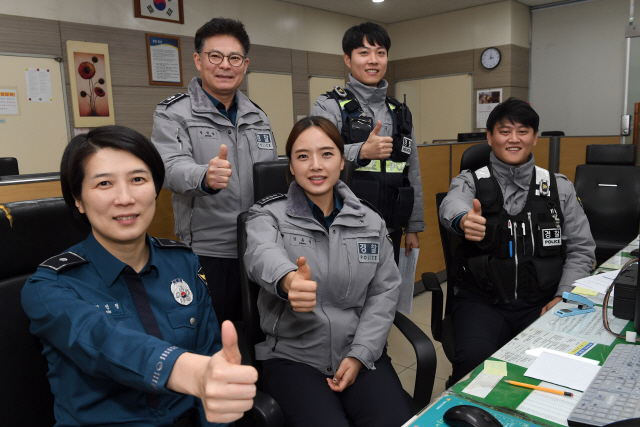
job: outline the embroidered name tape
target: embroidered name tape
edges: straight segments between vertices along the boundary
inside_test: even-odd
[[[119,302],[113,301],[114,302],[109,302],[93,303],[98,310],[103,311],[108,314],[124,314],[124,312]]]
[[[556,228],[551,228],[549,229],[542,229],[542,243],[543,247],[554,246],[560,246],[562,242],[561,230]]]
[[[254,134],[258,148],[263,149],[273,149],[273,143],[270,132],[255,132]]]
[[[213,130],[207,129],[198,129],[197,133],[198,139],[217,139],[217,135],[216,134]]]
[[[378,263],[379,259],[379,243],[373,243],[357,242],[359,262],[363,262]]]
[[[293,246],[300,246],[304,247],[315,248],[315,240],[306,236],[295,235],[291,235],[290,238],[290,245]]]

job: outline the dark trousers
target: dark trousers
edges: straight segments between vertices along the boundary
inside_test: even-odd
[[[455,345],[455,356],[453,362],[452,382],[456,382],[470,372],[533,322],[539,317],[542,309],[549,301],[535,302],[520,300],[515,300],[507,304],[500,303],[494,304],[478,295],[469,291],[459,290],[454,298],[452,316]]]
[[[217,319],[220,326],[224,320],[238,321],[242,320],[241,295],[238,259],[199,256],[200,264],[205,274],[210,295]]]
[[[399,227],[399,229],[388,235],[391,239],[393,247],[394,254],[394,258],[397,265],[399,264],[399,259],[400,247],[403,233],[403,229]]]
[[[369,371],[363,368],[353,384],[340,393],[332,391],[327,384],[326,378],[333,378],[306,364],[283,359],[273,359],[264,361],[261,376],[263,390],[274,398],[283,410],[286,427],[348,427],[350,419],[356,426],[378,427],[400,427],[413,415],[408,400],[396,373],[392,367],[390,358],[384,353],[375,364],[376,369]]]

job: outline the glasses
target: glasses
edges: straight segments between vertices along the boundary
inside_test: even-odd
[[[222,63],[225,57],[228,58],[229,64],[232,66],[237,67],[241,66],[244,62],[245,57],[241,55],[237,54],[225,55],[218,51],[211,51],[207,52],[202,52],[203,54],[207,54],[210,63],[214,65],[218,65]]]

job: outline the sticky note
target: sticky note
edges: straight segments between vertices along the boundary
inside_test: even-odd
[[[572,293],[590,296],[597,296],[598,294],[598,292],[593,290],[581,287],[574,287]]]
[[[500,361],[486,360],[484,363],[484,372],[488,374],[494,375],[507,376],[507,365],[505,361]]]

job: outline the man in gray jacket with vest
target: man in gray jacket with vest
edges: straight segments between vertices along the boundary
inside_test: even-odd
[[[595,244],[590,232],[589,223],[572,184],[563,174],[553,174],[535,165],[531,152],[537,141],[539,115],[525,102],[511,97],[492,111],[487,121],[487,140],[492,149],[490,166],[475,171],[465,170],[452,180],[449,192],[440,206],[440,221],[445,227],[466,237],[453,260],[456,271],[455,294],[453,302],[453,322],[455,341],[452,381],[456,382],[486,359],[559,301],[563,293],[572,291],[575,280],[588,276],[595,260]]]
[[[405,251],[407,256],[411,249],[419,247],[418,233],[425,230],[420,168],[410,112],[405,104],[387,96],[388,82],[383,78],[386,72],[391,41],[385,29],[379,25],[371,22],[366,22],[346,30],[342,42],[345,64],[351,69],[350,80],[344,90],[338,87],[333,91],[319,97],[312,108],[311,115],[326,117],[336,125],[345,144],[345,159],[355,168],[353,188],[355,194],[373,204],[383,215],[393,243],[395,259],[397,263],[403,228],[405,233]]]
[[[175,232],[181,241],[189,244],[198,256],[207,281],[218,322],[241,319],[239,272],[236,247],[236,223],[238,214],[254,205],[252,163],[277,159],[276,147],[269,121],[265,113],[238,90],[247,71],[249,60],[247,56],[250,46],[249,38],[241,22],[223,18],[213,18],[196,32],[194,62],[202,77],[193,79],[189,85],[187,94],[177,94],[161,102],[155,111],[152,141],[162,156],[166,170],[165,187],[173,192],[172,200],[175,222]]]

